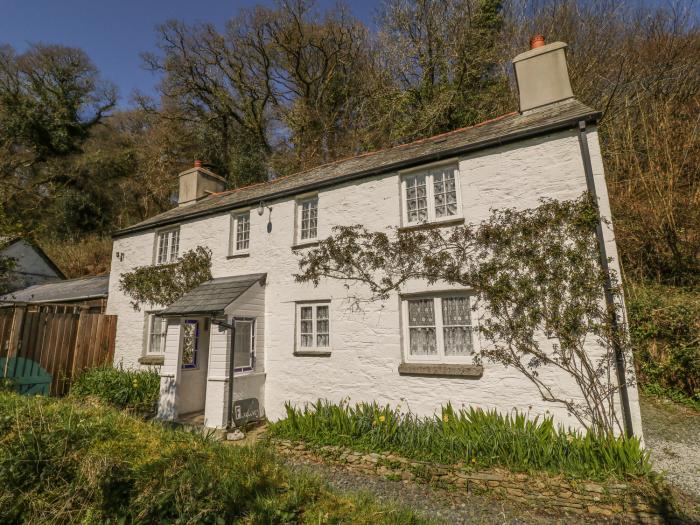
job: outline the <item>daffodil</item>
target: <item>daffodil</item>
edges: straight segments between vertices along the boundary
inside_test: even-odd
[[[443,422],[447,423],[449,420],[449,416],[446,414],[444,414],[442,420],[443,418]]]
[[[379,419],[380,422],[384,422],[385,421],[385,417],[384,415],[380,415],[378,419]]]

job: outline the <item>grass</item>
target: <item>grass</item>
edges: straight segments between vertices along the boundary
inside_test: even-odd
[[[88,370],[79,375],[72,384],[70,392],[71,396],[78,398],[94,397],[117,408],[126,409],[147,416],[154,415],[159,396],[160,378],[155,370],[132,371],[112,366],[104,366]]]
[[[640,448],[639,440],[569,433],[555,426],[551,418],[530,420],[521,414],[512,417],[474,409],[456,411],[449,405],[442,409],[442,417],[422,418],[394,409],[366,403],[350,406],[346,403],[334,404],[321,400],[314,404],[297,409],[287,405],[287,418],[271,425],[268,432],[271,437],[304,441],[314,445],[341,445],[368,452],[393,452],[412,459],[450,464],[464,463],[474,468],[502,467],[515,471],[542,471],[589,479],[627,478],[650,476],[651,468],[648,453]]]
[[[8,393],[0,394],[0,523],[176,523],[222,523],[271,524],[275,523],[354,524],[415,524],[423,522],[414,513],[388,505],[380,505],[368,497],[345,497],[334,493],[315,478],[291,472],[283,466],[267,446],[245,447],[227,446],[197,434],[170,429],[98,403],[81,401],[75,398],[58,399],[23,397]]]

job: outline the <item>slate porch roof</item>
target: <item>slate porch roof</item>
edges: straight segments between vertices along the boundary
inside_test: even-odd
[[[155,228],[246,206],[256,205],[263,199],[267,201],[318,189],[346,181],[385,173],[478,150],[573,127],[580,121],[595,122],[601,116],[599,112],[574,99],[571,99],[522,114],[512,113],[472,126],[391,148],[363,154],[352,158],[340,160],[298,173],[266,182],[211,195],[193,204],[172,209],[114,233],[114,238]]]
[[[86,277],[68,280],[59,280],[35,285],[0,296],[0,303],[58,303],[108,297],[109,274],[105,275]]]
[[[203,283],[188,293],[161,312],[161,315],[180,315],[214,313],[221,313],[231,303],[257,282],[262,282],[266,277],[265,272],[240,276],[217,278]]]

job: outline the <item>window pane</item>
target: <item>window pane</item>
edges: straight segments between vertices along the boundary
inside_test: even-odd
[[[431,297],[430,299],[408,300],[409,322],[409,326],[435,326],[434,315],[434,301]]]
[[[426,175],[417,175],[405,178],[406,188],[406,194],[407,214],[408,222],[419,222],[427,220],[427,198]]]
[[[171,231],[170,254],[169,261],[174,263],[177,259],[179,250],[179,236],[180,234],[179,229]]]
[[[302,347],[313,347],[313,307],[309,306],[300,307],[300,343]]]
[[[437,353],[436,337],[435,328],[410,328],[410,355],[436,355]]]
[[[151,315],[150,324],[150,337],[148,349],[149,353],[163,353],[165,349],[165,337],[167,329],[167,319],[156,315]]]
[[[329,347],[329,307],[325,305],[323,306],[318,306],[316,311],[317,315],[317,347]]]
[[[183,341],[182,364],[182,368],[193,368],[197,366],[198,341],[199,337],[199,323],[195,320],[186,320],[183,329]]]
[[[469,297],[447,297],[442,299],[443,331],[445,350],[445,355],[459,356],[462,355],[470,355],[473,351],[471,328],[471,311]]]
[[[252,338],[252,329],[253,323],[249,321],[235,321],[234,358],[234,367],[237,368],[251,367],[251,354],[252,350],[251,346]]]
[[[457,211],[457,201],[454,169],[446,169],[434,173],[433,178],[433,184],[435,200],[435,215],[438,218],[456,215]]]
[[[167,232],[159,234],[158,240],[158,244],[157,263],[160,264],[167,262],[168,252],[168,244],[169,236]]]

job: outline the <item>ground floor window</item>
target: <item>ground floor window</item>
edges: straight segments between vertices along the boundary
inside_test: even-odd
[[[234,344],[233,349],[234,367],[235,371],[246,371],[254,369],[255,351],[255,319],[240,319],[234,318],[233,322],[235,329]]]
[[[330,329],[329,306],[329,302],[320,302],[316,303],[297,303],[297,347],[304,349],[328,349],[330,346]]]
[[[435,296],[424,296],[405,298],[402,305],[404,321],[405,352],[407,360],[432,361],[453,361],[468,360],[474,351],[473,344],[470,296],[465,294],[443,294]]]
[[[148,334],[147,353],[150,354],[160,355],[164,354],[167,331],[167,318],[164,317],[155,313],[150,313],[148,316]]]
[[[198,320],[190,319],[184,320],[183,329],[182,369],[190,369],[197,368],[198,364],[198,360],[200,333],[200,324]]]

